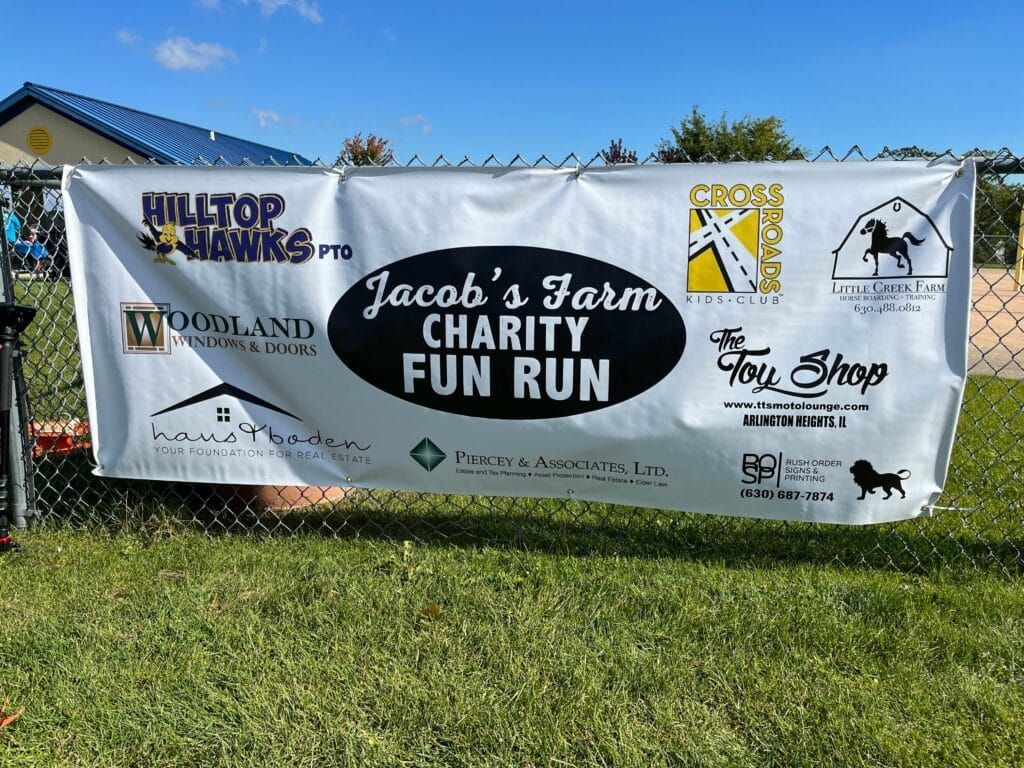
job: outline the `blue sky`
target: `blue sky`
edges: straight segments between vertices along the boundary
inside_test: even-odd
[[[390,138],[401,160],[414,154],[483,157],[596,152],[617,136],[644,155],[694,103],[711,114],[781,116],[800,144],[808,148],[861,146],[871,152],[887,146],[1024,148],[1024,105],[1019,48],[1010,37],[1024,29],[1024,4],[1017,0],[981,2],[802,2],[610,3],[560,2],[356,3],[327,0],[200,0],[85,3],[53,0],[18,4],[6,11],[0,58],[0,91],[7,93],[29,80],[97,97],[314,156],[333,158],[346,134],[373,132]]]

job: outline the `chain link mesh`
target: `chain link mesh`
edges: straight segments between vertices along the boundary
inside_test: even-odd
[[[1006,150],[996,153],[971,153],[979,162],[969,354],[970,372],[945,494],[928,516],[893,524],[853,527],[708,516],[581,501],[435,494],[344,488],[253,487],[104,479],[92,476],[87,410],[70,281],[58,169],[43,165],[0,166],[0,194],[7,193],[21,226],[17,242],[7,247],[15,300],[38,307],[40,313],[23,341],[22,363],[29,401],[30,486],[35,485],[35,525],[97,526],[156,531],[195,526],[207,532],[324,533],[329,535],[525,547],[559,552],[658,555],[680,553],[742,561],[789,560],[873,566],[915,571],[953,565],[1019,573],[1024,563],[1024,447],[1024,294],[1013,273],[1021,233],[1024,186],[1014,181],[1024,170],[1024,160]],[[493,155],[482,161],[412,158],[406,166],[588,167],[606,164],[602,154],[586,160],[571,154],[561,159],[515,157],[504,163]],[[918,152],[886,152],[867,158],[856,148],[839,157],[827,148],[816,155],[787,157],[784,162],[848,162],[919,157]]]

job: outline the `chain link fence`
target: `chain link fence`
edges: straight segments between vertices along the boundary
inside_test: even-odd
[[[1023,231],[1024,159],[1006,151],[973,154],[979,163],[968,382],[946,491],[930,515],[910,521],[864,528],[719,517],[569,500],[448,495],[345,488],[247,487],[103,479],[92,476],[87,411],[68,265],[59,169],[40,165],[0,166],[0,192],[10,203],[14,217],[6,219],[2,254],[11,274],[14,299],[40,309],[24,340],[21,364],[27,393],[27,468],[30,522],[35,525],[70,525],[160,532],[195,526],[209,533],[259,532],[277,535],[311,531],[338,536],[516,547],[574,554],[685,555],[741,562],[807,561],[919,571],[953,566],[1019,573],[1024,565],[1024,296],[1013,269]],[[483,162],[411,159],[409,166],[586,167],[606,163],[601,154],[587,160],[571,155],[561,159],[514,157],[505,164],[492,155]],[[873,160],[854,149],[840,157],[827,149],[812,157],[791,158],[782,162],[863,162]],[[916,152],[885,152],[877,159],[907,159],[922,156]]]

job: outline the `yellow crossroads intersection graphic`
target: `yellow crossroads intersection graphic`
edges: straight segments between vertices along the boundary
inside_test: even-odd
[[[690,215],[688,254],[687,291],[698,292],[753,293],[757,291],[760,208],[691,208]]]

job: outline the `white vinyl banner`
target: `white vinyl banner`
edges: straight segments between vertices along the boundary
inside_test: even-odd
[[[213,483],[371,487],[432,492],[569,498],[728,515],[864,524],[916,517],[937,498],[944,483],[965,381],[975,172],[972,162],[862,162],[695,164],[587,169],[373,169],[79,166],[66,168],[63,185],[73,283],[97,475]]]

